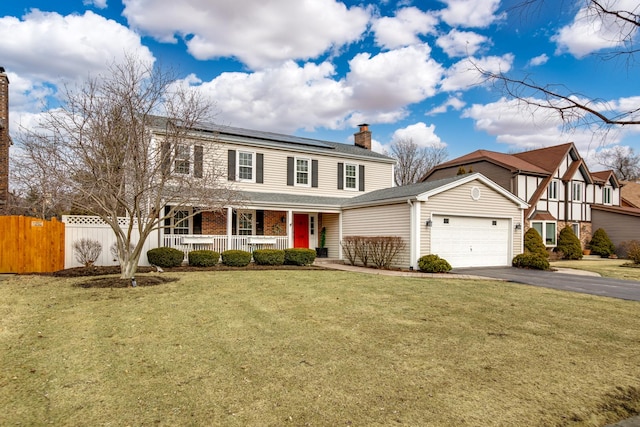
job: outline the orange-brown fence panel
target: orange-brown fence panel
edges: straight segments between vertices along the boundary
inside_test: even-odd
[[[64,269],[65,247],[65,225],[54,218],[50,221],[37,218],[20,216],[0,216],[0,273],[42,273],[58,271]]]

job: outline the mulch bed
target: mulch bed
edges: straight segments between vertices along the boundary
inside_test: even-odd
[[[129,279],[122,279],[118,277],[112,277],[120,274],[120,266],[92,266],[90,267],[79,267],[62,270],[51,273],[56,277],[95,277],[77,284],[76,286],[84,288],[123,288],[132,287],[132,281]],[[163,272],[179,272],[226,271],[267,270],[322,270],[326,268],[318,266],[296,266],[292,265],[270,266],[257,265],[252,263],[245,267],[231,267],[220,264],[212,267],[203,267],[183,266],[163,269]],[[138,267],[136,278],[136,286],[154,286],[179,280],[175,278],[158,275],[150,275],[144,274],[158,271],[154,267]]]

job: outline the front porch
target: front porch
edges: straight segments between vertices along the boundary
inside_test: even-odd
[[[244,235],[240,236],[234,235],[191,235],[170,235],[164,235],[162,246],[174,248],[178,249],[184,252],[186,257],[189,251],[200,250],[212,250],[221,253],[227,250],[241,250],[251,252],[257,249],[287,249],[289,240],[288,236],[252,236]]]

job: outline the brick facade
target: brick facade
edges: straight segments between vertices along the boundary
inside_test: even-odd
[[[9,96],[8,91],[9,85],[9,81],[4,69],[0,67],[0,214],[5,213],[8,200],[9,180],[9,148],[10,144],[9,129]]]
[[[223,211],[219,212],[202,212],[202,234],[209,235],[227,235],[227,211]],[[286,236],[287,234],[286,219],[287,211],[264,211],[264,235],[275,236]]]

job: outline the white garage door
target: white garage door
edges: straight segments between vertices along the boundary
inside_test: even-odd
[[[445,259],[454,267],[499,266],[510,265],[511,220],[505,219],[433,215],[431,234],[431,253],[436,254]]]

